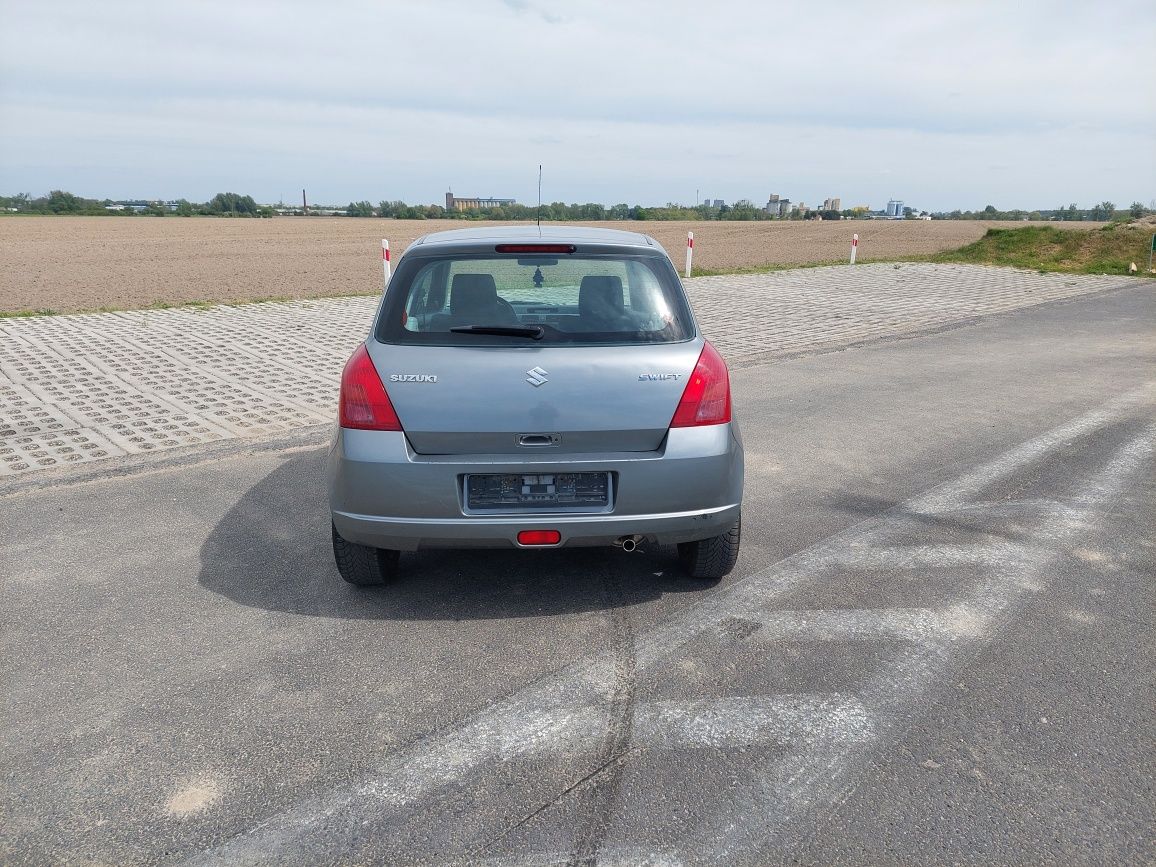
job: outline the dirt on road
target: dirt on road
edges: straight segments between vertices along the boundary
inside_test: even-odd
[[[372,218],[284,217],[270,219],[77,217],[9,217],[0,219],[0,312],[52,311],[57,312],[136,308],[198,302],[217,302],[377,293],[381,284],[380,239],[389,238],[394,261],[414,239],[429,232],[480,225],[457,220],[411,221]],[[837,222],[621,222],[584,224],[649,233],[665,247],[681,271],[688,229],[695,231],[695,270],[726,271],[770,265],[800,265],[847,260],[853,233],[859,233],[859,262],[940,252],[975,241],[993,226],[1025,224],[970,221],[845,221]],[[1052,224],[1065,227],[1091,229],[1099,223]]]

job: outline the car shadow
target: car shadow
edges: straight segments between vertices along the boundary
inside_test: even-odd
[[[324,478],[325,449],[287,455],[283,463],[246,492],[220,520],[200,548],[200,585],[247,607],[314,616],[353,619],[471,619],[539,617],[636,605],[676,592],[702,592],[718,583],[691,579],[682,574],[673,547],[627,554],[607,548],[531,551],[514,550],[428,551],[402,554],[400,578],[383,588],[356,588],[340,580],[333,563]]]

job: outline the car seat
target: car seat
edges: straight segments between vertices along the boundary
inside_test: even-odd
[[[635,324],[625,309],[622,281],[618,276],[601,276],[589,275],[583,277],[580,285],[578,306],[580,321],[584,328],[593,331],[635,331]]]
[[[493,276],[488,274],[461,273],[454,276],[451,284],[450,307],[451,316],[457,324],[491,325],[519,325],[519,320],[512,306],[504,299],[498,296]]]

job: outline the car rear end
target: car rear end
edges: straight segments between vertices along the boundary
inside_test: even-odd
[[[722,358],[698,332],[676,273],[660,246],[639,234],[568,231],[562,233],[491,230],[480,235],[444,232],[410,248],[397,266],[369,339],[355,352],[343,374],[340,423],[329,460],[328,481],[335,537],[351,544],[393,551],[440,547],[551,547],[637,544],[641,539],[683,545],[725,534],[738,523],[743,481],[743,449],[732,415],[728,372]]]

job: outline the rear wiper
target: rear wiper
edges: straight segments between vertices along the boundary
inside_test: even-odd
[[[469,326],[456,326],[449,329],[452,333],[479,334],[518,337],[526,337],[535,340],[541,340],[545,332],[541,326],[467,325]]]

